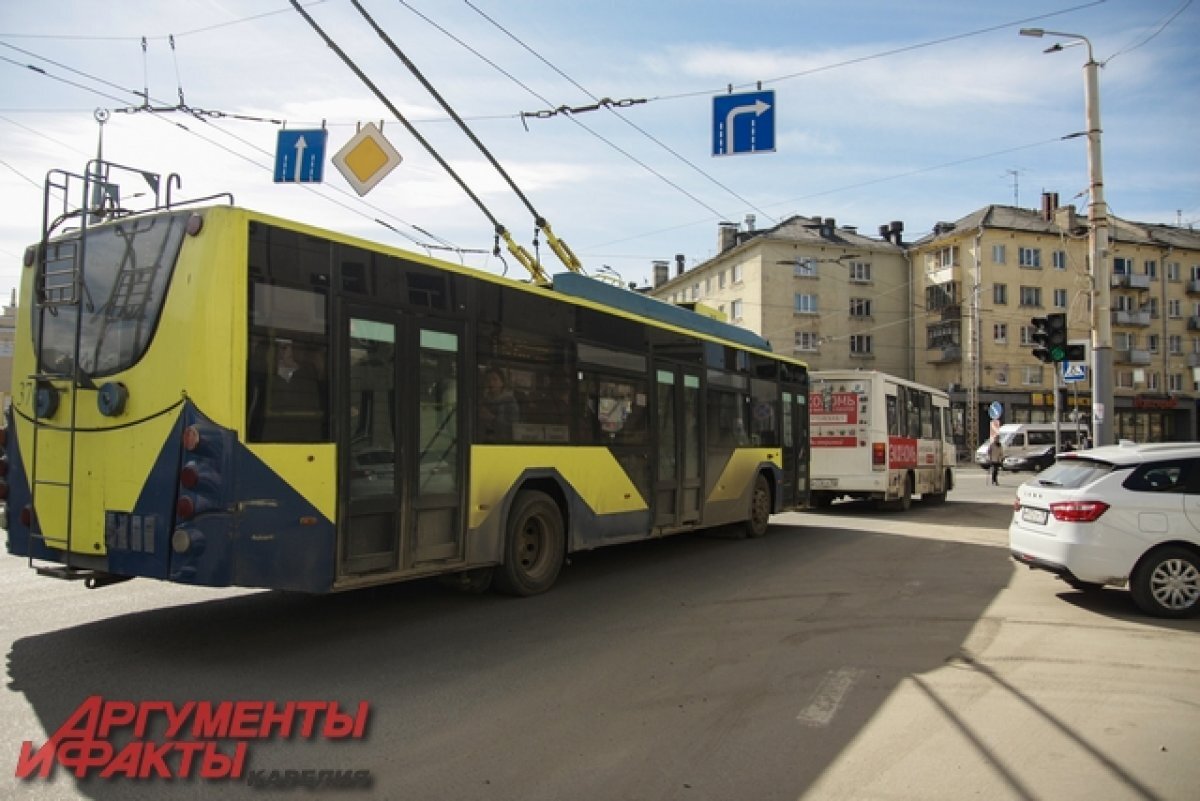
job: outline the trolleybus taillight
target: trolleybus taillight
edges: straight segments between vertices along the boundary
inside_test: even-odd
[[[221,434],[217,429],[203,422],[198,422],[185,426],[180,439],[184,452],[178,475],[178,486],[176,506],[176,516],[178,523],[182,524],[202,514],[220,508],[221,478],[223,451],[223,442]]]
[[[874,442],[872,445],[872,469],[885,469],[887,460],[887,444],[883,442]]]

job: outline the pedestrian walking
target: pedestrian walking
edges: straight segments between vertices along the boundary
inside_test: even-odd
[[[1002,464],[1004,456],[1003,447],[998,436],[994,436],[991,440],[988,447],[988,459],[991,471],[991,485],[998,485],[998,473]]]

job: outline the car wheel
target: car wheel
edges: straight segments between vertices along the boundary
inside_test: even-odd
[[[1134,571],[1129,585],[1134,601],[1142,611],[1155,616],[1171,618],[1181,618],[1195,615],[1200,609],[1200,558],[1192,551],[1177,546],[1167,546],[1152,551],[1143,558]]]

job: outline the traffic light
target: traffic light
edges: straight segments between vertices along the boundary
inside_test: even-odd
[[[1068,341],[1067,322],[1066,313],[1052,313],[1045,318],[1047,325],[1046,347],[1050,356],[1049,362],[1061,362],[1067,359]]]
[[[1073,362],[1085,362],[1087,359],[1087,346],[1083,344],[1068,344],[1066,347],[1066,356],[1064,361]]]
[[[1035,358],[1044,363],[1053,362],[1049,349],[1049,322],[1047,317],[1035,317],[1030,320],[1032,330],[1030,338],[1034,346],[1032,353]]]

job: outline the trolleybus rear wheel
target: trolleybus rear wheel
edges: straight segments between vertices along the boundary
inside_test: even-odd
[[[518,493],[514,500],[508,517],[503,564],[496,568],[493,581],[496,589],[507,594],[522,596],[538,594],[550,588],[556,580],[565,556],[565,538],[563,518],[559,508],[549,496],[539,491],[526,490]]]
[[[745,535],[751,538],[756,538],[764,536],[768,530],[771,507],[770,490],[766,478],[761,473],[756,477],[752,493],[748,518],[743,524]]]

